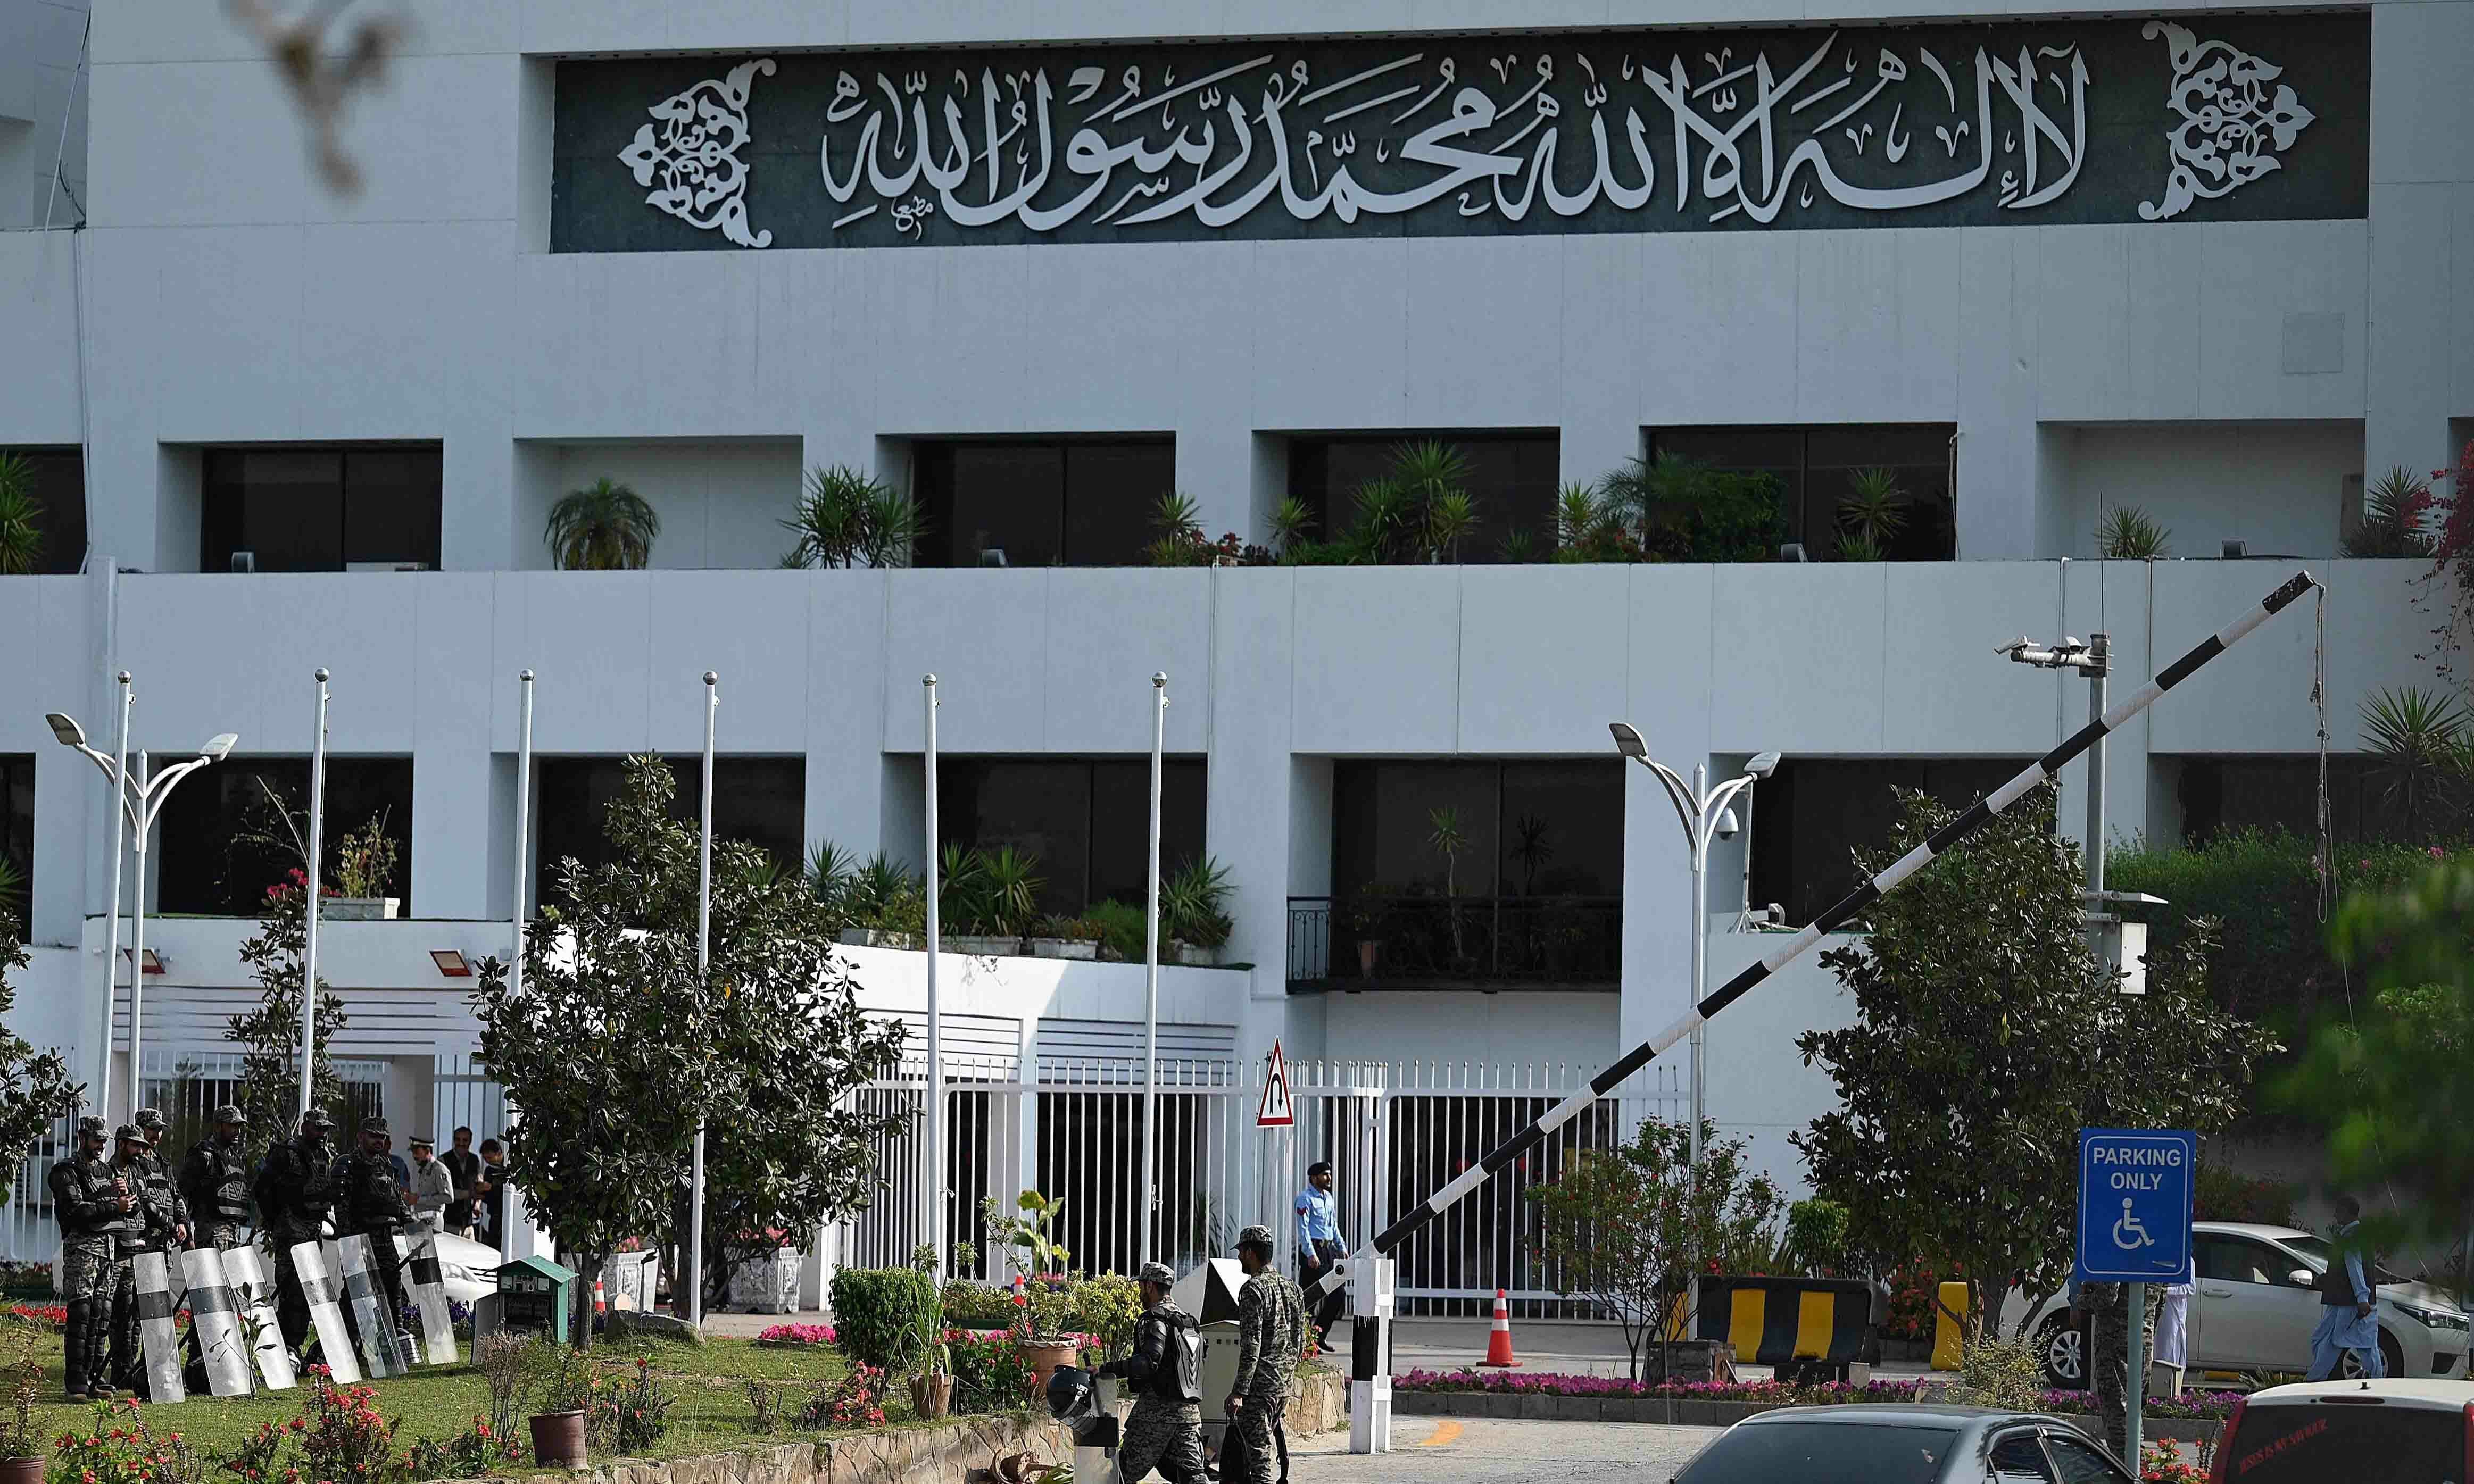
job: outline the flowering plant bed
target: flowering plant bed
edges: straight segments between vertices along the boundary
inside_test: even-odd
[[[765,1346],[788,1347],[832,1346],[837,1342],[835,1328],[829,1325],[782,1324],[768,1327],[759,1333],[755,1343]]]
[[[56,1304],[36,1304],[14,1303],[10,1305],[9,1313],[15,1318],[59,1328],[64,1327],[66,1319],[65,1305]]]

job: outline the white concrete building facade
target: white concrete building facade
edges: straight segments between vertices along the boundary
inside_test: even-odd
[[[135,745],[170,754],[230,730],[245,761],[309,754],[315,666],[332,672],[334,755],[405,766],[406,921],[338,928],[326,969],[364,1014],[350,1054],[415,1064],[470,1050],[470,1022],[426,950],[503,951],[513,879],[517,670],[540,675],[536,748],[548,760],[698,748],[703,670],[721,674],[721,752],[773,762],[783,837],[919,856],[923,673],[941,678],[940,747],[994,800],[1011,763],[1090,764],[1084,875],[1095,884],[1116,766],[1148,754],[1152,672],[1171,675],[1167,752],[1200,770],[1200,839],[1234,881],[1231,969],[1180,970],[1170,1017],[1216,1054],[1603,1064],[1687,1003],[1687,864],[1654,779],[1614,763],[1606,724],[1629,718],[1662,760],[1724,771],[1767,749],[1807,765],[1780,822],[1722,847],[1711,873],[1712,982],[1760,955],[1738,908],[1822,891],[1848,831],[1834,790],[1969,777],[2048,749],[2084,715],[2081,686],[2003,663],[1999,641],[2107,631],[2123,674],[2142,677],[2304,565],[2325,578],[2331,745],[2354,753],[2363,698],[2429,677],[2414,562],[2339,560],[2367,475],[2437,467],[2474,431],[2474,2],[2171,7],[2129,16],[1724,3],[1145,7],[421,0],[383,86],[347,104],[340,136],[366,181],[352,196],[323,183],[261,48],[216,6],[102,0],[40,29],[84,83],[74,116],[0,72],[0,132],[73,116],[80,227],[0,231],[1,445],[54,457],[55,529],[84,533],[41,576],[0,577],[0,765],[17,766],[36,963],[20,1029],[91,1055],[109,866],[102,783],[44,730],[56,708],[101,731],[120,668],[136,676]],[[1130,564],[1153,493],[1184,491],[1206,532],[1267,544],[1283,496],[1327,497],[1353,452],[1417,433],[1501,451],[1488,517],[1551,541],[1553,491],[1663,449],[1781,471],[1799,497],[1790,533],[1816,558],[1838,539],[1831,493],[1855,466],[1901,461],[1933,547],[1892,562],[1570,563],[1537,561],[1152,569]],[[1601,957],[1391,979],[1300,947],[1375,886],[1434,892],[1440,861],[1398,862],[1431,801],[1491,799],[1473,898],[1498,913],[1562,868]],[[2181,838],[2206,768],[2313,754],[2314,606],[2303,604],[2168,699],[2113,745],[2108,826],[2116,837]],[[1711,1027],[1710,1110],[1795,1183],[1785,1137],[1830,1097],[1791,1052],[1794,1031],[1846,1013],[1808,962]],[[943,523],[907,570],[778,570],[803,469],[840,464],[912,489]],[[158,922],[162,1053],[211,1053],[238,984],[234,922]],[[554,572],[542,526],[558,495],[606,475],[643,491],[663,516],[650,571]],[[1046,970],[994,1017],[1140,1031],[1139,976]],[[2098,519],[2123,505],[2171,527],[2174,561],[2094,562]],[[1521,856],[1524,800],[1565,836]]]

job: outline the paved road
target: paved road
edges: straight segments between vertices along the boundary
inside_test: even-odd
[[[1292,1484],[1383,1484],[1410,1480],[1437,1484],[1664,1484],[1721,1429],[1626,1424],[1419,1418],[1395,1419],[1392,1454],[1355,1457],[1346,1452],[1346,1432],[1325,1434],[1292,1447]]]

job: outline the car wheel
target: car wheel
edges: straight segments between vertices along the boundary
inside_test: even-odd
[[[2083,1329],[2071,1325],[2066,1311],[2053,1314],[2037,1330],[2036,1348],[2048,1386],[2059,1390],[2081,1390],[2087,1387],[2086,1338]]]
[[[2379,1349],[2386,1376],[2391,1378],[2402,1376],[2404,1364],[2401,1350],[2394,1338],[2383,1328],[2378,1335]],[[2341,1352],[2338,1373],[2339,1378],[2350,1380],[2365,1378],[2366,1373],[2358,1351],[2348,1349]]]

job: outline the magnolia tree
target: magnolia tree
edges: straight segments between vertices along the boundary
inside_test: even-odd
[[[593,1273],[630,1237],[665,1242],[674,1234],[676,1181],[700,1122],[721,1131],[707,1176],[735,1221],[748,1229],[806,1233],[866,1203],[877,1185],[875,1144],[901,1120],[858,1106],[852,1094],[897,1062],[905,1032],[899,1024],[871,1022],[857,1006],[849,973],[832,953],[833,921],[803,881],[744,842],[715,842],[709,975],[697,971],[698,833],[669,814],[675,785],[667,764],[647,755],[626,760],[624,787],[604,819],[613,858],[591,868],[570,857],[559,865],[557,898],[527,937],[521,993],[511,991],[505,964],[485,962],[473,998],[486,1065],[505,1089],[514,1114],[507,1149],[532,1208],[559,1248]],[[579,1339],[589,1344],[589,1315],[578,1305]]]
[[[1718,1139],[1714,1122],[1705,1122],[1702,1160],[1696,1171],[1690,1161],[1690,1125],[1652,1118],[1643,1122],[1631,1141],[1610,1149],[1571,1154],[1556,1179],[1527,1191],[1540,1209],[1535,1250],[1549,1269],[1557,1293],[1588,1300],[1618,1320],[1627,1345],[1632,1378],[1639,1381],[1648,1339],[1671,1340],[1689,1317],[1681,1312],[1696,1271],[1741,1271],[1769,1250],[1771,1229],[1784,1203],[1768,1178],[1746,1171],[1743,1138]],[[1671,1375],[1671,1364],[1661,1363],[1661,1376]]]
[[[32,1044],[0,1026],[0,1169],[12,1171],[60,1116],[74,1111],[85,1092],[83,1085],[70,1082],[65,1062],[57,1049],[37,1053]],[[9,982],[10,970],[25,969],[31,961],[22,945],[18,922],[8,908],[0,905],[0,1015],[13,1008],[15,992]]]
[[[243,1069],[237,1093],[252,1165],[294,1126],[301,1108],[300,1052],[306,934],[305,873],[295,869],[283,883],[268,888],[258,932],[240,945],[240,954],[262,989],[259,1007],[248,1015],[230,1017],[224,1037],[242,1047]],[[319,980],[311,1075],[312,1103],[345,1122],[344,1091],[328,1052],[332,1038],[348,1024],[341,999],[323,977]]]
[[[2119,993],[2119,973],[2091,951],[2082,919],[2083,877],[2076,849],[2053,836],[2053,790],[2049,784],[1999,815],[1866,913],[1866,934],[1822,956],[1855,999],[1855,1024],[1799,1038],[1805,1062],[1830,1073],[1842,1106],[1794,1137],[1821,1193],[1848,1207],[1851,1245],[1882,1260],[1908,1260],[1970,1287],[1967,1335],[1979,1340],[2014,1272],[2038,1302],[2067,1279],[2075,1221],[2077,1131],[2090,1126],[2223,1129],[2240,1111],[2254,1061],[2277,1048],[2266,1033],[2219,1010],[2207,995],[2204,966],[2214,931],[2205,922],[2148,961],[2146,996]],[[1901,791],[1901,817],[1886,851],[1858,863],[1876,872],[1953,816],[1925,794]]]

